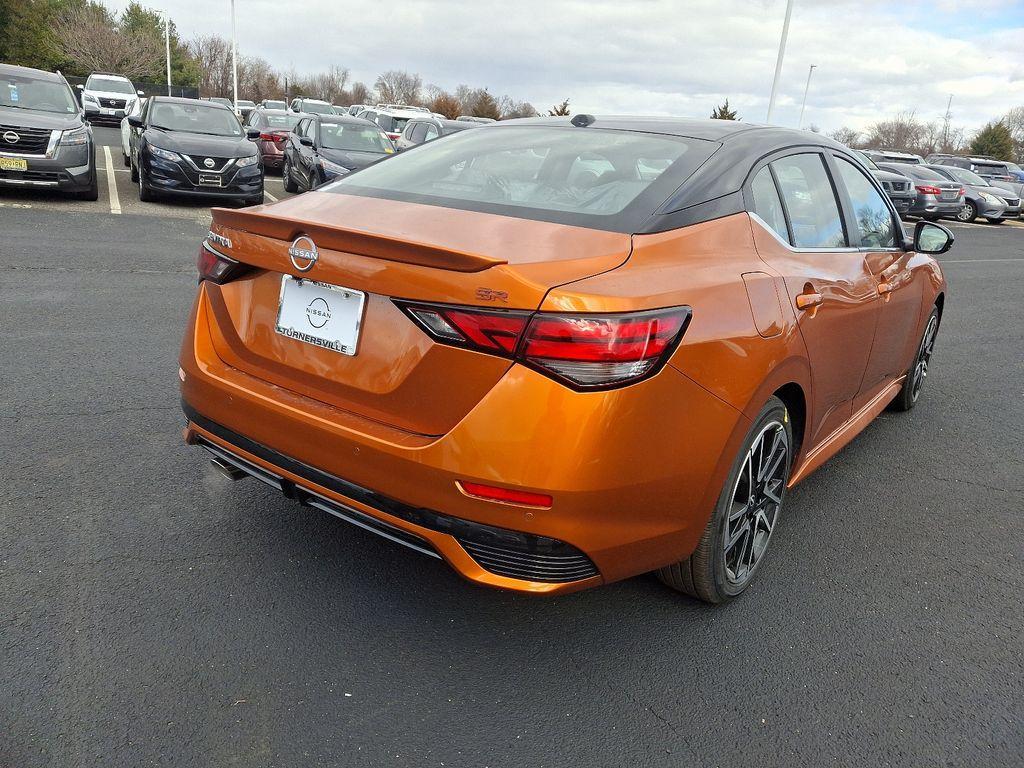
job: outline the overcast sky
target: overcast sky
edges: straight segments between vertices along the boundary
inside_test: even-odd
[[[371,84],[379,71],[405,68],[448,90],[463,82],[529,101],[542,111],[568,97],[574,111],[609,114],[706,116],[726,96],[745,121],[764,122],[785,8],[783,0],[387,0],[236,0],[239,51],[264,57],[275,67],[310,72],[334,64],[349,68],[355,78]],[[796,126],[809,65],[815,64],[804,122],[830,130],[845,124],[858,128],[903,109],[914,109],[925,121],[940,118],[952,93],[954,123],[974,128],[1024,102],[1024,0],[944,0],[888,2],[832,0],[796,0],[774,122]],[[230,35],[230,0],[161,0],[142,0],[143,4],[167,8],[185,39],[202,32]],[[122,8],[127,0],[106,0],[111,7]]]

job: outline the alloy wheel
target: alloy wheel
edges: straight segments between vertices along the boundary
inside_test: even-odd
[[[937,315],[932,315],[926,329],[912,375],[913,377],[911,389],[912,400],[916,402],[928,373],[928,368],[934,349],[934,345],[937,332],[938,319]]]
[[[732,584],[742,584],[747,581],[765,553],[782,505],[789,462],[790,445],[788,435],[783,424],[777,420],[765,425],[753,442],[745,457],[742,468],[733,491],[723,544],[726,576]]]
[[[957,219],[963,222],[971,222],[976,216],[973,205],[969,202],[965,202],[961,209],[957,213]]]

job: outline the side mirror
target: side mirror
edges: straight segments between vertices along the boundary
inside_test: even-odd
[[[142,90],[137,90],[136,92],[138,96],[145,96],[145,92]]]
[[[82,90],[84,90],[84,85],[82,84],[78,84],[77,86],[76,84],[76,88],[81,91]]]
[[[303,146],[312,147],[314,142],[312,138],[307,136],[303,136],[299,138],[300,142]]]
[[[251,140],[259,139],[261,133],[260,129],[251,127],[246,129],[246,137]]]
[[[915,226],[914,237],[914,250],[920,253],[936,255],[946,253],[953,245],[955,238],[953,234],[947,227],[931,221],[919,220]]]
[[[129,115],[127,118],[129,125],[135,128],[143,128],[144,124],[141,115]]]

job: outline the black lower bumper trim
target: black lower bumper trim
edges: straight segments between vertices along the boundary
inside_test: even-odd
[[[409,505],[331,474],[274,450],[217,423],[199,413],[183,400],[182,407],[187,419],[224,441],[310,482],[389,515],[424,528],[453,536],[483,569],[499,575],[536,582],[561,583],[596,577],[599,572],[587,555],[572,545],[557,539],[474,522]]]

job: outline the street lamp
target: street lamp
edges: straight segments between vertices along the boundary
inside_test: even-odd
[[[766,123],[771,123],[776,97],[777,89],[782,67],[792,11],[793,0],[787,0],[785,19],[781,38],[779,48],[766,119]]]
[[[235,13],[235,0],[231,0],[231,22],[232,44],[232,65],[233,95],[234,109],[237,115],[238,107],[238,94],[237,71],[237,47],[236,36]]]
[[[166,9],[163,13],[165,22],[165,40],[166,62],[167,92],[167,96],[171,96],[171,88],[172,84],[171,75],[171,64],[169,40],[169,26],[170,22],[169,13]]]
[[[812,74],[817,65],[810,65],[801,108],[799,121],[798,122],[798,128],[802,129],[804,112]]]

